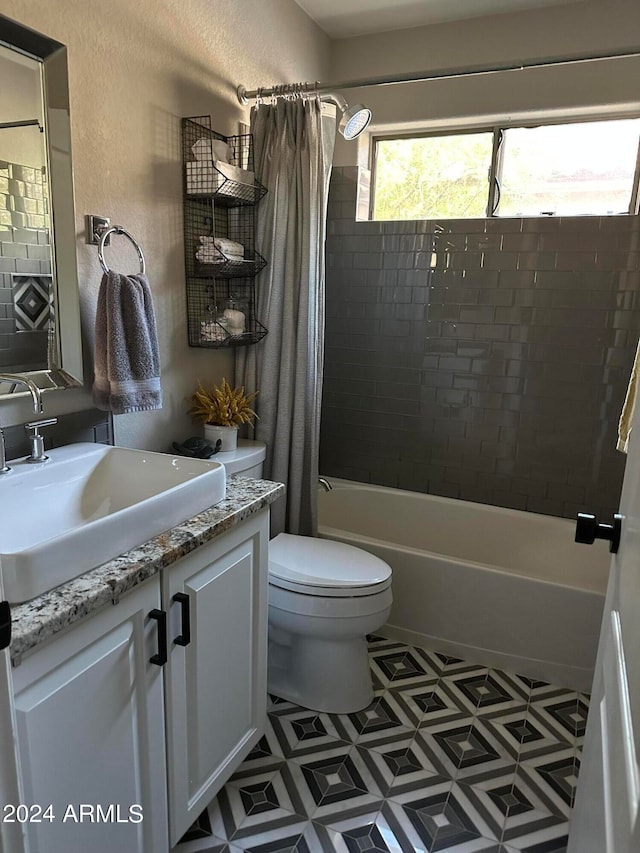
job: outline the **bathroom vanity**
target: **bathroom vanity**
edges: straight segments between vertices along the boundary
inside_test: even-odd
[[[228,481],[225,500],[141,546],[25,604],[12,608],[14,632],[11,648],[16,729],[23,788],[22,800],[31,810],[24,825],[30,853],[67,853],[76,850],[168,853],[260,738],[266,713],[267,566],[269,504],[282,494],[283,486],[271,482],[233,478]]]

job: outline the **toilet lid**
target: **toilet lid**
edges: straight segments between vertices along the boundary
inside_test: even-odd
[[[269,542],[269,582],[276,586],[312,595],[333,596],[352,596],[373,594],[390,585],[392,571],[388,564],[379,558],[359,548],[331,540],[287,534],[282,533]]]

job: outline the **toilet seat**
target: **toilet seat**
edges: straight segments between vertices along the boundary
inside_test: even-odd
[[[328,597],[357,597],[377,594],[390,587],[392,571],[383,560],[361,549],[336,541],[282,533],[269,542],[269,582],[272,586],[306,595]]]

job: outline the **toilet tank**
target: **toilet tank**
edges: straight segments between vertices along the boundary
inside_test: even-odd
[[[225,467],[227,475],[238,475],[243,477],[262,478],[266,447],[266,443],[244,439],[239,439],[237,449],[233,451],[220,452],[211,457],[214,461],[222,463]]]

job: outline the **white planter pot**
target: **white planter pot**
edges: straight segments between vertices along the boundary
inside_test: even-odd
[[[206,441],[214,447],[218,439],[221,439],[222,443],[220,450],[224,452],[236,450],[237,444],[238,428],[208,424],[204,424],[204,437]]]

